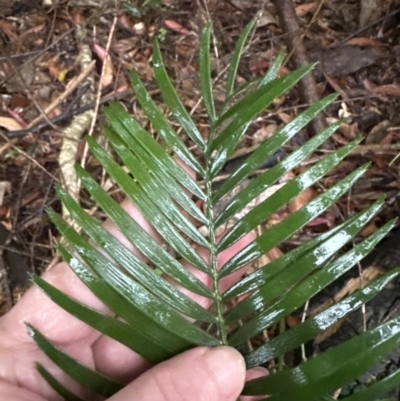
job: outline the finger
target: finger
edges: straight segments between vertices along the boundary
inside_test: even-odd
[[[229,347],[211,348],[200,347],[186,352],[156,366],[148,371],[107,401],[124,401],[134,399],[145,401],[222,401],[235,401],[242,390],[245,378],[245,363],[239,352]]]
[[[18,387],[6,382],[0,381],[0,399],[10,401],[47,401],[46,399],[25,389]]]
[[[65,311],[52,301],[36,286],[32,286],[16,305],[12,309],[12,310],[0,319],[1,340],[3,345],[8,339],[11,342],[21,343],[32,342],[26,333],[25,322],[29,322],[38,329],[51,341],[58,343],[56,344],[70,343],[88,336],[88,334],[94,334],[93,340],[98,337],[94,330],[89,328],[88,326]],[[66,263],[60,263],[44,275],[45,279],[54,286],[75,299],[90,306],[91,307],[100,311],[105,312],[106,308],[102,302],[91,292],[87,288],[72,271]]]
[[[246,382],[261,377],[268,375],[268,370],[262,367],[256,367],[246,372]],[[265,398],[265,396],[242,396],[241,398],[240,396],[240,401],[258,401]]]

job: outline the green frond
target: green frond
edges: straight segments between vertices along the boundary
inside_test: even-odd
[[[400,268],[393,269],[357,291],[287,331],[270,331],[363,259],[395,225],[391,220],[361,242],[354,240],[384,206],[383,198],[329,230],[298,246],[239,280],[223,293],[220,287],[221,280],[249,264],[260,260],[267,251],[279,246],[335,204],[368,169],[368,165],[359,167],[272,227],[265,228],[264,223],[305,190],[313,186],[333,169],[360,144],[360,138],[324,156],[306,169],[300,166],[341,126],[338,121],[304,143],[266,171],[258,171],[265,161],[287,144],[337,97],[331,94],[300,113],[252,152],[233,173],[224,175],[224,181],[215,189],[213,183],[253,122],[280,97],[286,95],[314,66],[305,66],[286,75],[278,74],[286,53],[280,52],[264,77],[237,87],[237,72],[249,38],[256,25],[253,19],[240,35],[226,72],[225,99],[214,101],[211,71],[211,25],[207,24],[199,38],[199,81],[204,114],[208,119],[209,132],[206,140],[179,96],[165,67],[158,42],[153,45],[153,75],[169,112],[160,109],[136,71],[131,74],[132,87],[145,116],[157,135],[153,137],[120,105],[112,103],[103,110],[107,120],[102,131],[113,149],[107,151],[92,138],[87,138],[88,148],[119,191],[132,203],[157,234],[155,239],[83,168],[76,166],[78,177],[94,203],[124,237],[123,242],[114,237],[97,217],[89,215],[62,187],[57,189],[58,196],[81,231],[66,222],[51,209],[47,213],[64,239],[57,249],[77,276],[109,310],[108,314],[101,313],[68,296],[39,277],[34,277],[33,282],[56,303],[74,316],[100,332],[123,344],[152,363],[158,363],[196,346],[232,345],[241,350],[249,368],[278,361],[280,369],[246,384],[244,395],[263,395],[267,401],[308,400],[332,401],[333,392],[361,375],[400,343],[400,319],[396,318],[338,345],[295,366],[282,366],[285,354],[303,346],[372,299],[392,280],[400,275]],[[50,359],[76,381],[96,393],[109,397],[121,388],[121,384],[84,366],[52,345],[33,326],[28,326],[31,336]],[[351,401],[374,400],[399,384],[400,374],[396,372],[343,399]],[[40,374],[65,400],[82,401],[41,366],[37,365]],[[219,268],[217,261],[221,254],[255,230],[261,233]],[[303,172],[265,198],[258,200],[292,170]],[[192,299],[194,294],[205,298],[212,306],[204,308]],[[273,334],[268,342],[261,340],[264,329]],[[182,134],[170,123],[169,117],[182,128]]]

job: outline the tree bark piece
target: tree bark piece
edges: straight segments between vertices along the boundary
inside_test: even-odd
[[[277,12],[281,27],[286,34],[286,43],[290,53],[292,54],[292,67],[297,68],[309,64],[305,47],[300,32],[301,32],[293,4],[291,0],[273,0]],[[312,104],[318,101],[319,97],[316,83],[312,74],[309,74],[300,81],[299,86],[302,101],[307,104]],[[313,136],[325,128],[326,124],[322,114],[320,114],[312,121],[310,126]]]

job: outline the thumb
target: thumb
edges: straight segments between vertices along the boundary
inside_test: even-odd
[[[129,401],[133,400],[150,401],[233,401],[237,400],[244,385],[245,377],[245,362],[239,352],[232,348],[223,346],[214,348],[199,347],[188,351],[158,365],[144,373],[139,378],[111,397],[107,401]]]

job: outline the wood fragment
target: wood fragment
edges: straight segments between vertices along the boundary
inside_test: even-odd
[[[281,27],[286,34],[285,38],[288,49],[292,56],[292,63],[294,68],[298,68],[309,64],[305,47],[301,36],[299,36],[300,27],[297,18],[295,9],[292,0],[274,0],[273,2],[277,11]],[[300,94],[303,102],[310,104],[316,103],[319,99],[316,83],[312,74],[309,74],[300,81],[299,86]],[[322,114],[319,114],[310,124],[311,134],[314,135],[320,132],[326,127],[326,123]]]

